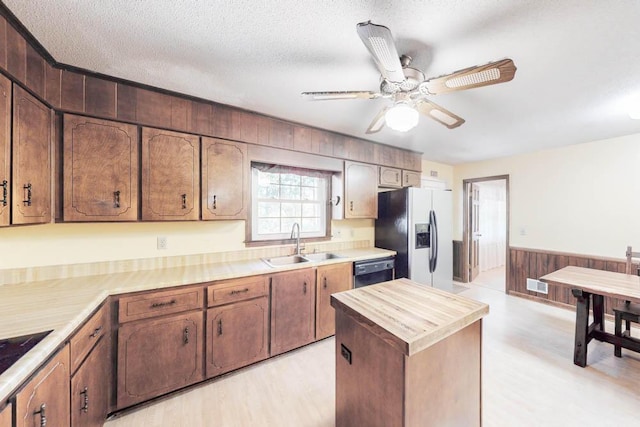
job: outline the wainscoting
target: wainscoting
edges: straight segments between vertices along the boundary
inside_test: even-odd
[[[567,266],[576,266],[625,273],[625,260],[621,259],[605,258],[579,254],[575,254],[509,247],[509,264],[506,288],[508,294],[521,296],[557,305],[575,306],[575,298],[571,294],[570,289],[548,282],[548,295],[526,290],[526,278],[538,279],[546,274]],[[605,312],[612,315],[612,307],[623,302],[617,299],[605,297]]]
[[[463,241],[459,240],[453,240],[453,280],[460,282],[464,282],[463,271],[464,267],[463,256]]]

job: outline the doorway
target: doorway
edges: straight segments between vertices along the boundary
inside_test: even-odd
[[[506,281],[508,266],[509,195],[509,179],[508,175],[487,177],[463,180],[464,196],[463,255],[464,263],[463,267],[464,281],[502,291],[506,291]]]

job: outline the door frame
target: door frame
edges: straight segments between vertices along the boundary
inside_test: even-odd
[[[471,229],[469,220],[471,207],[469,204],[468,184],[480,182],[500,180],[505,180],[505,185],[506,197],[505,201],[506,205],[506,236],[505,249],[506,253],[505,262],[505,292],[508,287],[507,279],[510,272],[509,253],[510,244],[509,246],[510,212],[510,189],[509,174],[505,175],[500,175],[476,178],[465,179],[462,181],[463,191],[463,244],[462,253],[463,261],[462,278],[464,283],[468,283],[470,276],[470,264],[469,260],[470,244],[471,239],[470,236]]]

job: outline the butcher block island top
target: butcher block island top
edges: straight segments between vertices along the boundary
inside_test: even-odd
[[[341,310],[379,335],[382,339],[408,356],[417,353],[473,323],[489,313],[489,305],[480,302],[417,283],[407,279],[399,279],[335,294],[330,298],[333,308]]]

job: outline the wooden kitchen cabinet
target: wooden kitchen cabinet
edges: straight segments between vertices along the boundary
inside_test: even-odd
[[[37,427],[45,425],[56,426],[70,426],[70,405],[69,396],[70,390],[69,373],[69,347],[65,346],[34,376],[16,396],[15,400],[16,410],[16,427]]]
[[[138,217],[138,131],[136,126],[117,122],[65,114],[64,119],[63,153],[64,159],[64,176],[63,213],[65,221],[135,221]]]
[[[103,425],[106,419],[108,410],[110,389],[109,385],[111,378],[110,371],[109,342],[108,337],[103,337],[96,345],[71,379],[71,427],[98,427]]]
[[[379,166],[379,180],[378,184],[380,187],[393,188],[400,188],[402,185],[402,171],[399,169],[383,166]]]
[[[402,173],[402,187],[421,187],[421,174],[418,172],[403,170]]]
[[[174,315],[127,323],[120,326],[118,333],[117,392],[117,406],[120,409],[156,397],[202,380],[203,376],[202,354],[203,350],[203,311],[193,311]]]
[[[12,194],[12,224],[22,224],[47,223],[51,221],[52,202],[51,157],[52,110],[18,86],[14,84],[13,89],[13,140],[12,149],[13,153]]]
[[[315,332],[315,269],[304,269],[280,273],[271,276],[271,356],[279,354],[307,344],[314,340]]]
[[[12,405],[10,402],[8,405],[3,408],[0,408],[0,426],[5,427],[11,427],[12,425]]]
[[[11,129],[11,94],[12,86],[11,81],[0,74],[0,226],[4,226],[9,225],[10,221],[11,193]]]
[[[352,288],[353,277],[352,262],[347,263],[333,264],[317,267],[316,302],[316,340],[322,339],[335,334],[335,310],[331,307],[330,300],[331,294],[348,290]]]
[[[378,167],[374,165],[345,161],[344,186],[345,190],[344,219],[369,218],[377,218],[377,207]]]
[[[142,220],[198,220],[200,213],[200,142],[198,136],[149,128],[142,128]]]
[[[227,219],[246,219],[249,201],[248,193],[249,167],[246,144],[212,138],[202,137],[202,219],[206,220]]]

